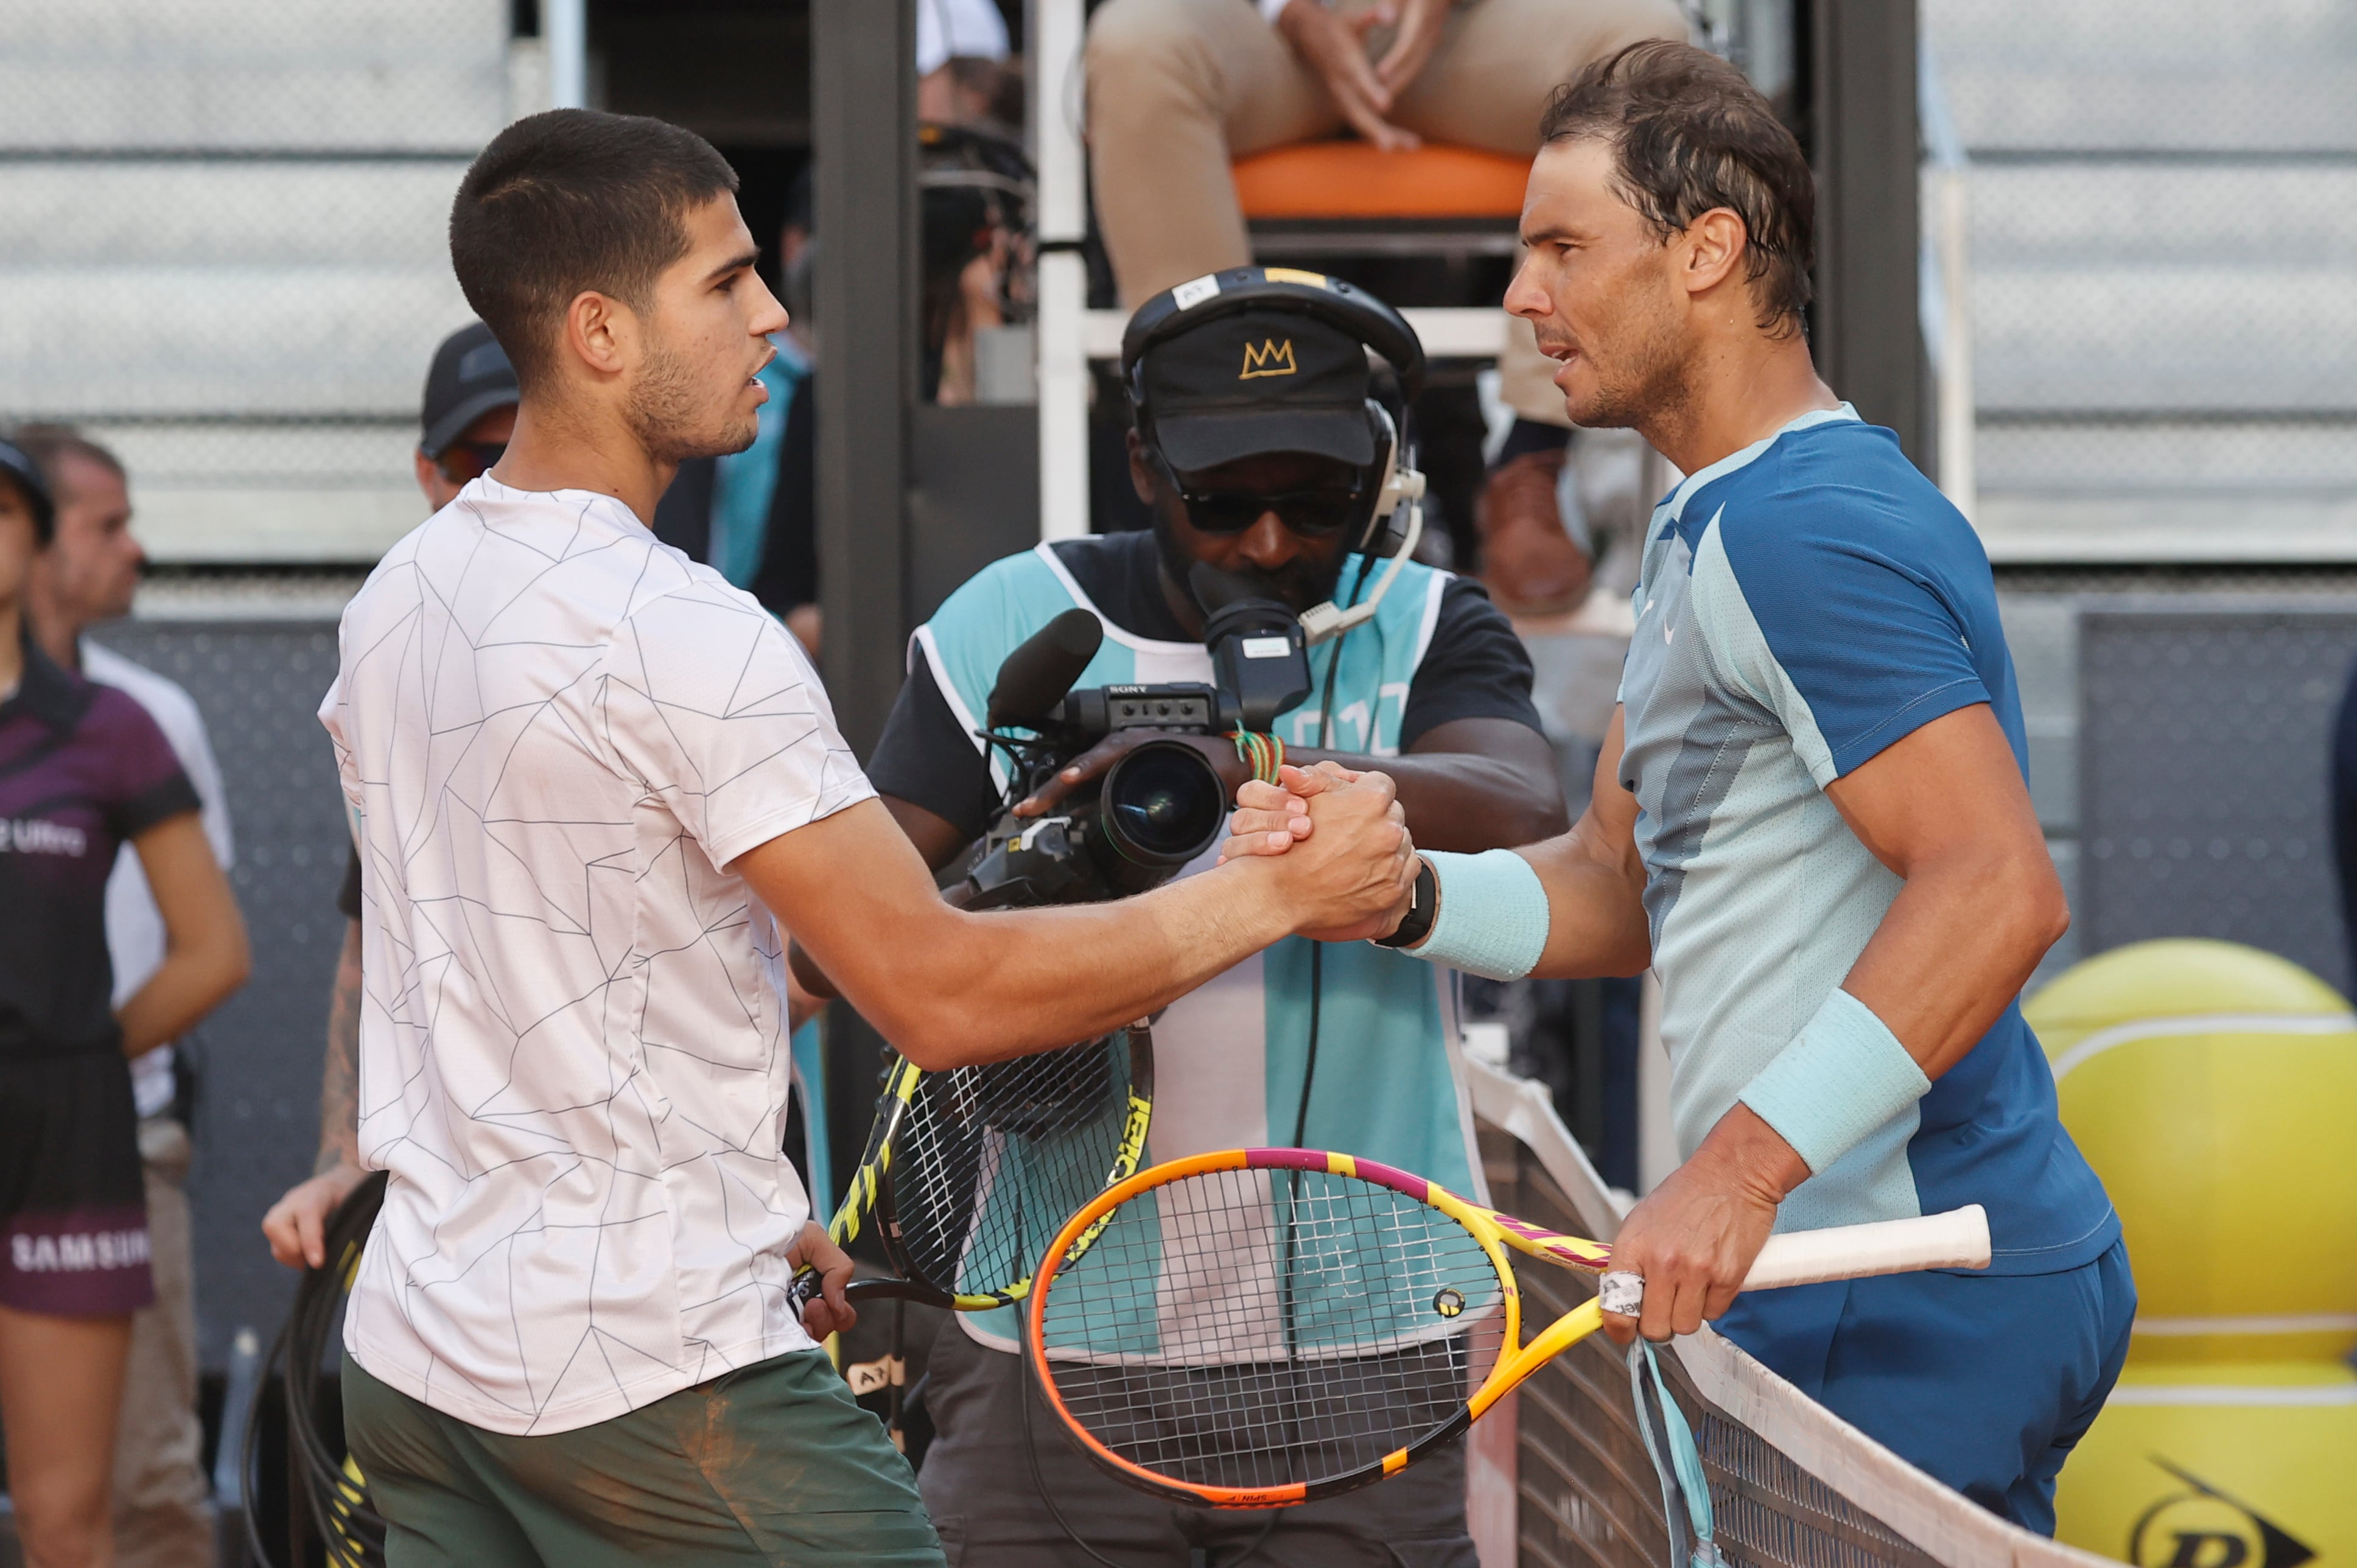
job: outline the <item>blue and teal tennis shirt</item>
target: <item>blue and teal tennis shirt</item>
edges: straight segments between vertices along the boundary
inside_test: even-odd
[[[1641,808],[1636,830],[1672,1069],[1672,1109],[1681,1153],[1687,1155],[1845,979],[1902,885],[1842,822],[1824,789],[1921,725],[1975,703],[1991,706],[2020,762],[2027,756],[2019,705],[1986,556],[1968,522],[1903,456],[1891,431],[1867,425],[1848,406],[1803,415],[1772,436],[1688,477],[1655,511],[1636,596],[1637,624],[1622,681],[1626,741],[1620,777]],[[1786,1198],[1780,1230],[1910,1217],[1976,1202],[1988,1208],[1997,1273],[2035,1273],[2079,1266],[2100,1255],[2120,1233],[2105,1191],[2059,1122],[2052,1076],[2017,1003],[1921,1099]]]

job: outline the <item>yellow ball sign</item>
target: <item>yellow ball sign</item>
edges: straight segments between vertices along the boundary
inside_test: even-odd
[[[2074,966],[2024,1006],[2054,1070],[2063,1122],[2103,1179],[2121,1217],[2140,1299],[2127,1369],[2105,1410],[2064,1468],[2057,1491],[2058,1536],[2069,1543],[2149,1568],[2281,1568],[2357,1560],[2357,1382],[2345,1361],[2357,1338],[2357,1029],[2347,1002],[2298,965],[2234,943],[2185,940],[2133,944]]]

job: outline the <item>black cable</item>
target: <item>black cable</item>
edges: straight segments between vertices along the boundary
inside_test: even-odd
[[[1068,1520],[1056,1499],[1047,1487],[1039,1463],[1031,1412],[1033,1375],[1028,1352],[1018,1350],[1018,1397],[1024,1446],[1037,1493],[1065,1536],[1103,1568],[1127,1568],[1105,1556],[1077,1532]]]
[[[338,1208],[324,1228],[323,1252],[328,1266],[305,1271],[285,1325],[260,1369],[253,1393],[257,1405],[274,1366],[282,1376],[291,1486],[323,1544],[328,1568],[383,1568],[386,1523],[369,1503],[364,1483],[357,1486],[347,1473],[341,1434],[322,1432],[317,1417],[320,1367],[351,1279],[382,1203],[386,1176],[377,1172],[361,1183]],[[258,1410],[248,1411],[242,1457],[246,1534],[255,1563],[271,1568],[277,1561],[262,1541],[254,1505],[260,1495],[261,1423]],[[290,1564],[304,1559],[294,1497],[289,1497]]]
[[[1322,944],[1313,944],[1311,953],[1311,997],[1304,1075],[1290,1147],[1302,1147],[1318,1055],[1322,997]],[[1331,750],[1331,725],[1342,647],[1347,632],[1331,645],[1319,719],[1318,748]],[[1361,554],[1361,564],[1344,608],[1355,607],[1374,563],[1371,554]],[[1371,727],[1374,718],[1371,710],[1368,722]]]

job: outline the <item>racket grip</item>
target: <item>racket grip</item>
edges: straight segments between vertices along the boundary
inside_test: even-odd
[[[810,1301],[820,1294],[823,1284],[823,1278],[819,1271],[806,1263],[797,1270],[789,1286],[789,1298],[798,1316]]]
[[[1745,1282],[1744,1289],[1761,1289],[1923,1270],[1986,1267],[1991,1260],[1991,1242],[1985,1208],[1975,1203],[1943,1213],[1917,1218],[1775,1235],[1764,1245]]]

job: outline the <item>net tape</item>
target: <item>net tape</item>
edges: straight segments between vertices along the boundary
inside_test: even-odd
[[[2005,1523],[1909,1465],[1806,1397],[1709,1329],[1660,1351],[1662,1383],[1683,1409],[1699,1448],[1720,1556],[1738,1568],[1857,1568],[1888,1563],[1968,1568],[2085,1568],[2106,1561]],[[1652,1568],[1671,1560],[1662,1485],[1637,1421],[1630,1370],[1620,1352],[1598,1336],[1558,1358],[1516,1390],[1512,1417],[1501,1409],[1487,1419],[1517,1421],[1514,1478],[1519,1562],[1526,1568]],[[1619,1215],[1602,1183],[1557,1116],[1544,1087],[1479,1062],[1467,1062],[1492,1204],[1541,1225],[1609,1240]],[[1545,1323],[1594,1292],[1587,1275],[1544,1266],[1517,1267],[1525,1323]]]

